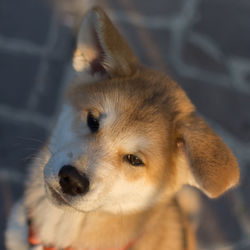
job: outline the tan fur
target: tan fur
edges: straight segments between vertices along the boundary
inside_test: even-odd
[[[41,152],[42,164],[34,163],[30,181],[27,186],[25,198],[26,207],[30,210],[32,219],[42,241],[47,244],[62,248],[70,246],[79,249],[90,249],[116,247],[122,247],[131,241],[135,241],[131,249],[138,250],[191,250],[196,249],[194,233],[184,213],[175,198],[176,193],[185,184],[192,185],[202,190],[210,197],[216,197],[238,182],[239,172],[237,162],[231,151],[196,113],[195,108],[179,85],[163,74],[142,66],[126,43],[102,10],[95,8],[87,14],[80,28],[75,63],[79,72],[68,89],[65,98],[65,104],[48,144],[51,152],[45,150]],[[90,190],[85,196],[72,199],[61,192],[57,174],[63,164],[70,164],[90,177]],[[95,134],[91,134],[86,122],[89,111],[100,120],[100,128]],[[143,160],[145,166],[133,167],[123,160],[125,154],[135,154]],[[65,202],[57,200],[50,191],[49,187],[58,193]],[[88,74],[88,78],[82,77]]]

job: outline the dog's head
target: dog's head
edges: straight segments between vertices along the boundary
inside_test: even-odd
[[[197,187],[211,197],[216,197],[238,182],[239,174],[237,162],[231,151],[209,127],[204,120],[196,115],[194,107],[182,89],[174,82],[162,74],[146,68],[140,64],[136,57],[103,11],[98,8],[93,8],[85,17],[80,28],[74,62],[78,75],[68,89],[65,102],[50,141],[52,155],[44,171],[46,191],[51,200],[59,206],[65,207],[69,206],[81,211],[89,211],[100,209],[112,212],[128,212],[145,209],[171,197],[186,183]]]

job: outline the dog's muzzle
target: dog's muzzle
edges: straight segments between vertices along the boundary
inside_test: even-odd
[[[85,173],[80,173],[76,168],[70,165],[64,165],[59,172],[58,177],[59,175],[59,183],[61,187],[63,193],[73,196],[86,194],[89,190],[89,180]]]

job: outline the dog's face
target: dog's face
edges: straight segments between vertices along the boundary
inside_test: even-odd
[[[171,158],[168,154],[171,140],[171,123],[166,122],[165,118],[162,114],[159,106],[162,93],[157,89],[152,91],[153,86],[148,86],[148,94],[145,93],[145,80],[141,79],[144,86],[144,92],[138,84],[139,79],[122,81],[122,86],[115,80],[104,80],[96,84],[83,84],[71,86],[68,100],[63,109],[56,128],[52,136],[50,145],[53,155],[45,170],[46,181],[48,185],[61,195],[64,200],[77,209],[86,211],[100,208],[110,211],[127,211],[145,208],[152,204],[152,200],[159,198],[159,190],[167,178],[167,172],[163,170],[169,166],[169,174],[171,174]],[[73,167],[81,174],[85,175],[89,182],[86,193],[77,195],[72,194],[63,189],[63,185],[60,181],[60,171],[64,166]],[[171,192],[173,183],[168,183]]]
[[[89,12],[85,18],[79,32],[78,45],[74,60],[75,67],[79,72],[76,80],[68,89],[66,100],[51,138],[49,146],[52,152],[50,159],[44,170],[45,185],[48,196],[56,205],[64,208],[69,207],[85,212],[99,209],[111,212],[126,213],[146,209],[161,201],[165,201],[174,195],[177,190],[184,184],[190,184],[196,186],[212,197],[217,196],[236,183],[239,177],[237,162],[229,149],[211,130],[202,119],[195,115],[195,109],[181,88],[175,83],[163,75],[141,66],[125,42],[106,16],[101,10],[96,8]]]

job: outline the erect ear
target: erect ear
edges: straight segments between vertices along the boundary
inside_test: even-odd
[[[73,60],[73,65],[77,72],[86,71],[92,75],[97,75],[111,77],[119,77],[128,76],[134,73],[138,62],[135,56],[125,41],[104,12],[99,7],[95,7],[86,14],[80,27],[79,34],[78,34],[76,51]]]
[[[200,118],[195,115],[191,115],[183,119],[177,123],[177,134],[178,140],[177,145],[178,157],[182,159],[182,164],[186,164],[185,177],[182,176],[185,182],[199,188],[210,197],[216,197],[218,196],[234,185],[238,183],[239,179],[239,170],[237,161],[231,151],[223,141],[209,127],[202,118]],[[183,170],[183,165],[179,169]]]

